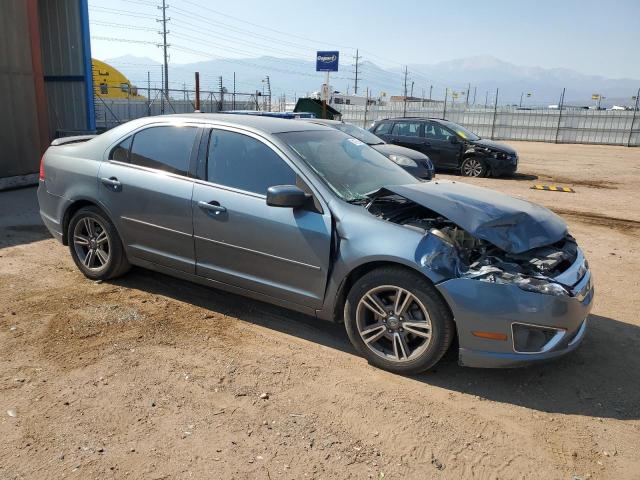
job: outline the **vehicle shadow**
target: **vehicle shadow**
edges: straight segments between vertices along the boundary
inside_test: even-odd
[[[640,370],[640,327],[597,315],[591,315],[586,337],[582,346],[570,355],[552,362],[520,369],[479,369],[458,367],[456,351],[450,351],[433,370],[408,378],[422,383],[476,396],[489,400],[516,405],[544,412],[621,419],[640,419],[640,389],[637,384]],[[135,269],[128,275],[112,282],[118,285],[172,298],[305,340],[351,354],[357,355],[350,343],[342,325],[324,321],[268,304],[141,269]]]
[[[537,180],[540,176],[533,174],[515,172],[514,174],[500,177],[497,177],[497,179],[507,180],[524,181],[530,181]]]
[[[52,236],[43,224],[39,225],[25,225],[9,226],[0,228],[0,251],[4,248],[25,244],[36,242],[47,239],[52,238]]]

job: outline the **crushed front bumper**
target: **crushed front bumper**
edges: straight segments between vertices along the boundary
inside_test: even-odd
[[[451,279],[436,285],[451,308],[457,328],[459,343],[459,361],[461,365],[487,368],[516,367],[553,359],[575,350],[583,340],[587,325],[586,320],[593,304],[594,290],[590,273],[581,254],[570,274],[579,272],[580,276],[572,288],[572,296],[556,296],[524,291],[515,285],[494,283],[466,278]],[[530,352],[516,352],[513,330],[513,324],[522,324],[556,330],[563,333],[538,351]],[[484,338],[477,336],[477,332],[490,332],[503,335],[501,339]]]

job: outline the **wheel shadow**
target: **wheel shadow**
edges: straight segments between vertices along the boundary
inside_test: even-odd
[[[544,412],[621,419],[640,419],[640,389],[637,384],[640,370],[640,328],[608,317],[591,314],[585,340],[579,349],[565,357],[552,362],[519,369],[479,369],[458,367],[456,351],[449,351],[435,368],[428,372],[407,378],[428,385],[477,396],[484,399],[515,405]],[[117,285],[167,297],[239,319],[266,328],[354,355],[358,355],[350,343],[342,325],[321,320],[265,303],[141,269],[134,269],[128,276],[111,282]]]

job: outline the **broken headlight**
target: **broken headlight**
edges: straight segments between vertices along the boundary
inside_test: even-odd
[[[569,292],[561,285],[547,280],[533,277],[526,277],[518,276],[514,282],[517,286],[523,290],[538,293],[557,296],[568,296]]]
[[[402,155],[400,155],[392,154],[387,157],[395,163],[401,166],[410,167],[418,167],[417,163],[413,160],[406,156]]]

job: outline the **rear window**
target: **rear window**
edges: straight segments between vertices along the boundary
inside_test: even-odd
[[[134,135],[130,156],[130,163],[186,176],[189,169],[190,158],[198,128],[190,126],[159,126],[142,130]]]

